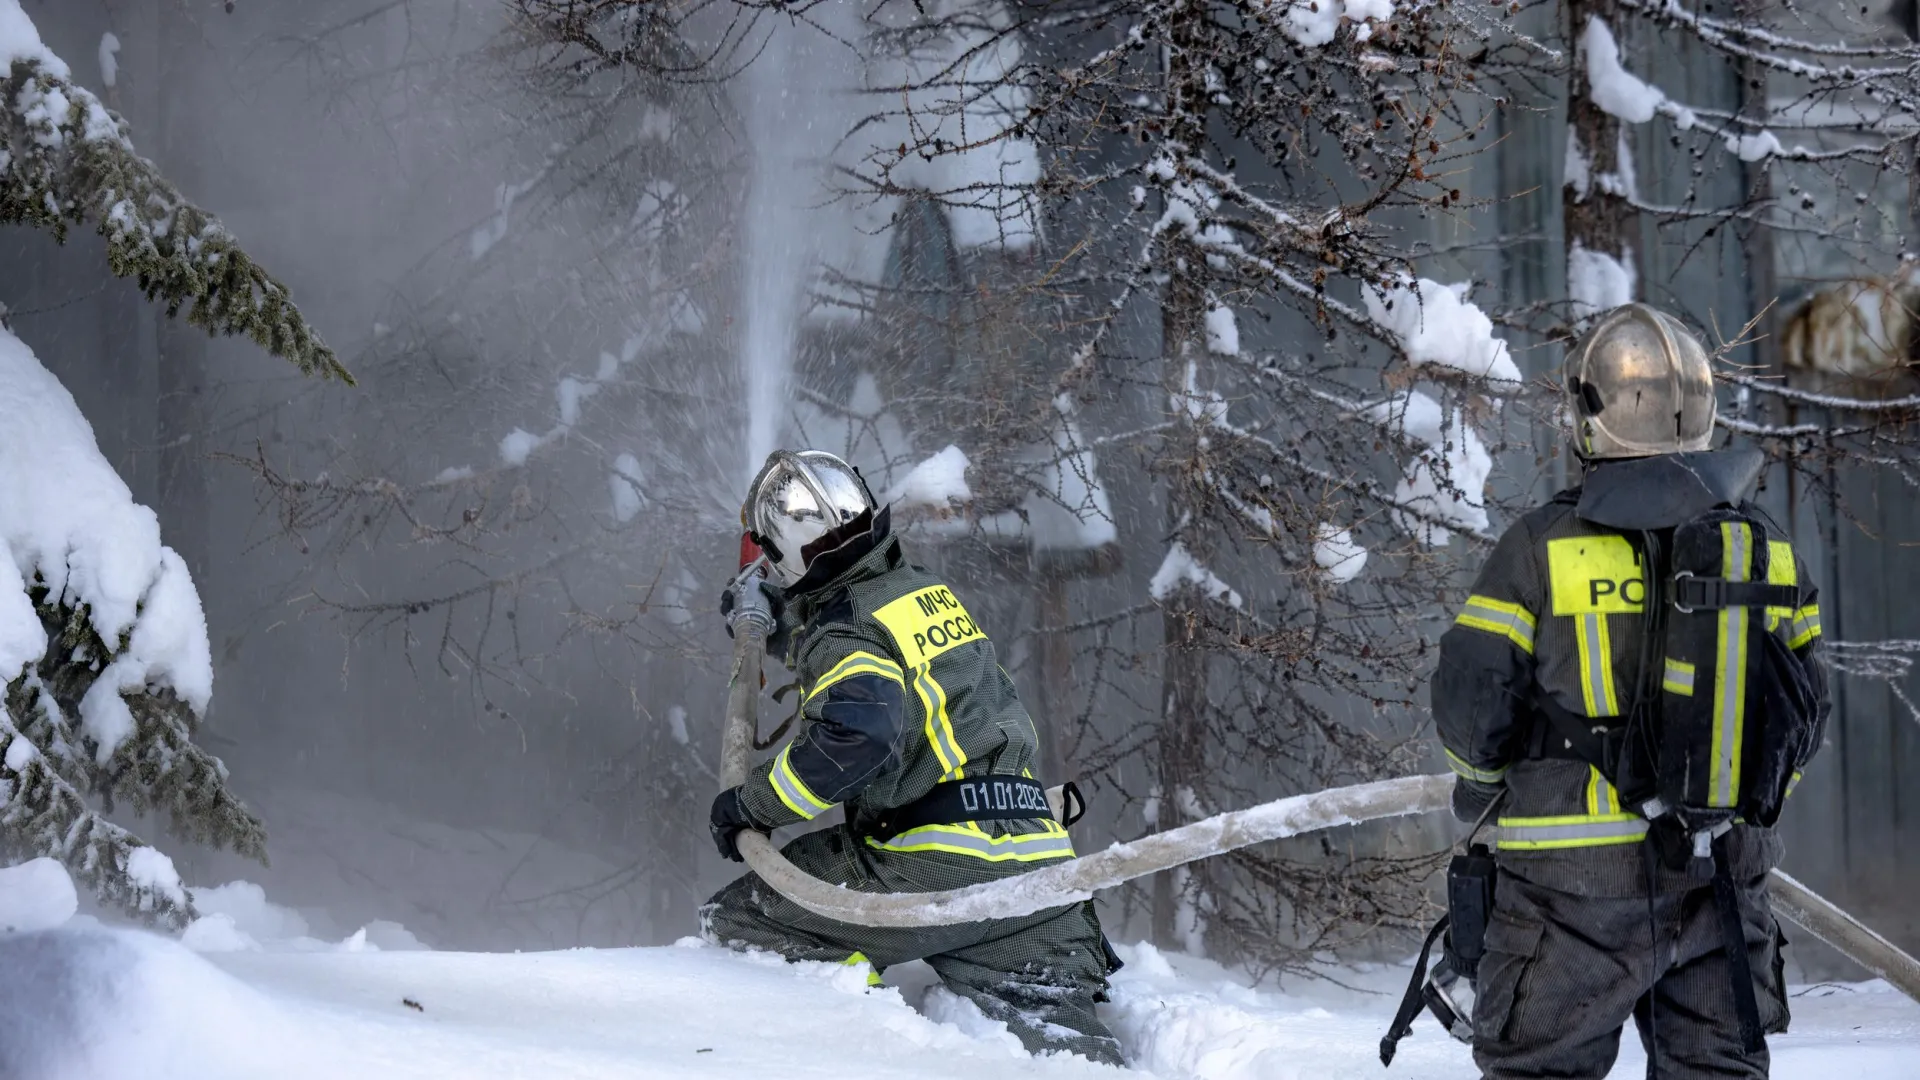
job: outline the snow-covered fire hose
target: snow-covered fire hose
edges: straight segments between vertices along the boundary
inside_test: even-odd
[[[1250,845],[1344,825],[1446,809],[1454,777],[1442,774],[1375,782],[1282,799],[1243,810],[1228,812],[1018,876],[951,890],[921,893],[864,893],[826,882],[798,869],[775,848],[766,834],[749,830],[738,835],[737,846],[747,865],[775,890],[799,906],[824,917],[862,926],[919,927],[1016,917],[1090,898],[1097,891]],[[735,589],[735,606],[729,620],[735,640],[719,774],[722,791],[746,781],[756,734],[765,640],[775,626],[772,610],[757,584]],[[1920,963],[1785,873],[1775,870],[1771,882],[1774,912],[1829,944],[1920,1002]],[[742,581],[760,570],[750,565],[741,575]]]

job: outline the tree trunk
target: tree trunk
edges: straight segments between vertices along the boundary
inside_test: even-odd
[[[1163,637],[1162,714],[1157,740],[1158,831],[1187,824],[1187,808],[1179,793],[1193,787],[1193,776],[1204,767],[1201,732],[1206,710],[1206,655],[1198,634],[1204,600],[1192,587],[1179,588],[1162,602]],[[1173,872],[1154,876],[1152,940],[1163,947],[1174,946],[1182,940],[1176,917],[1180,902]],[[1167,511],[1169,532],[1185,543],[1196,559],[1208,557],[1197,530],[1184,527],[1190,520],[1191,503],[1183,496],[1184,476],[1178,473],[1169,479]],[[1179,307],[1170,305],[1165,314],[1165,330],[1171,343],[1186,335],[1169,362],[1169,367],[1184,369],[1198,319],[1187,320]]]
[[[1191,587],[1177,589],[1163,600],[1163,639],[1162,714],[1158,739],[1158,829],[1165,830],[1185,824],[1188,816],[1180,792],[1193,787],[1193,779],[1205,763],[1201,732],[1206,710],[1206,655],[1198,636],[1204,598]],[[1162,293],[1163,381],[1170,400],[1188,385],[1190,368],[1201,360],[1206,298],[1202,279],[1208,263],[1190,242],[1169,232],[1159,268],[1168,278]],[[1198,23],[1206,13],[1188,6],[1172,18],[1164,57],[1166,128],[1169,140],[1197,150],[1205,145],[1205,67],[1208,60]],[[1194,505],[1188,497],[1188,474],[1184,464],[1197,452],[1198,433],[1182,412],[1165,455],[1168,535],[1203,563],[1212,554],[1203,529],[1193,527]],[[1152,888],[1152,938],[1162,946],[1175,946],[1183,940],[1175,918],[1181,902],[1174,872],[1155,875]]]
[[[1742,249],[1746,265],[1751,316],[1757,319],[1753,332],[1757,337],[1751,360],[1759,370],[1780,374],[1782,357],[1777,338],[1782,314],[1777,310],[1778,288],[1773,231],[1764,220],[1756,220],[1742,233]],[[1743,116],[1763,125],[1770,113],[1768,67],[1750,59],[1738,63],[1740,109]],[[1747,205],[1762,212],[1774,195],[1769,159],[1744,164]],[[1771,0],[1738,0],[1735,13],[1742,19],[1758,19]],[[1755,418],[1764,422],[1780,418],[1763,416]]]
[[[1584,37],[1589,20],[1597,17],[1618,35],[1623,23],[1614,0],[1568,0],[1569,38],[1574,44],[1568,91],[1569,134],[1587,164],[1584,178],[1571,170],[1565,178],[1564,232],[1569,262],[1569,297],[1580,299],[1580,282],[1573,278],[1577,250],[1609,256],[1631,271],[1633,250],[1628,231],[1636,213],[1620,187],[1604,178],[1622,176],[1623,131],[1621,121],[1600,108],[1593,99],[1587,76],[1587,61]]]

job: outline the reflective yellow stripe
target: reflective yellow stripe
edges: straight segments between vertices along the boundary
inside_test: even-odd
[[[1788,642],[1789,648],[1797,650],[1803,648],[1822,634],[1819,608],[1816,604],[1807,606],[1794,613],[1788,629],[1789,637]]]
[[[1022,835],[989,836],[975,823],[956,825],[929,825],[909,830],[883,842],[871,837],[866,840],[870,847],[899,852],[923,852],[936,851],[972,857],[991,862],[1028,862],[1074,857],[1072,843],[1065,830],[1056,823],[1042,820],[1044,832]]]
[[[1785,540],[1769,540],[1769,546],[1767,580],[1771,585],[1797,586],[1797,567],[1791,545]],[[1793,617],[1793,610],[1787,607],[1771,606],[1766,609],[1766,626],[1769,631],[1776,630],[1782,622]]]
[[[1495,769],[1484,769],[1472,765],[1452,752],[1450,749],[1446,749],[1445,754],[1452,771],[1459,776],[1484,783],[1498,783],[1502,781],[1507,770],[1505,766]]]
[[[1730,607],[1720,610],[1714,684],[1712,738],[1707,805],[1714,807],[1733,807],[1738,789],[1746,681],[1746,657],[1749,622],[1746,607]],[[1723,563],[1722,576],[1728,581],[1749,581],[1751,533],[1744,522],[1722,522]]]
[[[1694,696],[1696,669],[1692,664],[1668,658],[1665,662],[1663,688],[1670,692],[1685,696]]]
[[[1498,850],[1517,851],[1581,848],[1639,842],[1648,830],[1648,821],[1633,814],[1616,813],[1534,818],[1501,818],[1497,824],[1495,845]]]
[[[831,808],[834,804],[821,799],[801,780],[791,767],[789,756],[792,746],[791,742],[780,753],[770,774],[770,779],[775,793],[788,808],[805,820],[810,820]]]
[[[832,668],[816,680],[805,699],[809,701],[839,681],[860,674],[876,674],[892,680],[904,686],[905,680],[901,667],[888,658],[862,651],[856,651],[841,660]]]
[[[1591,766],[1586,798],[1588,814],[1593,817],[1616,817],[1622,813],[1617,793],[1597,768]]]
[[[856,966],[862,964],[867,964],[871,967],[866,978],[866,984],[871,987],[881,986],[883,983],[878,970],[872,967],[870,959],[861,952],[855,951],[842,964],[846,966]]]
[[[1803,772],[1796,770],[1791,777],[1785,793],[1785,797],[1790,797],[1801,781],[1803,777]]]
[[[943,768],[943,780],[962,779],[962,770],[968,760],[956,737],[947,708],[947,698],[944,689],[932,675],[930,664],[924,664],[914,669],[914,686],[922,704],[925,717],[924,727],[926,736]]]
[[[1529,655],[1533,654],[1536,625],[1536,617],[1520,605],[1500,601],[1477,594],[1470,596],[1455,620],[1456,624],[1505,637]]]
[[[1619,714],[1613,679],[1610,637],[1608,631],[1608,615],[1591,612],[1574,617],[1576,640],[1580,660],[1583,701],[1588,717],[1607,717]]]

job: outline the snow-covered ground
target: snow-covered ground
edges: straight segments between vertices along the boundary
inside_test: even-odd
[[[197,953],[170,939],[98,926],[83,917],[59,929],[0,935],[0,1077],[38,1080],[304,1078],[747,1078],[969,1078],[990,1075],[1087,1077],[1117,1074],[1076,1058],[1029,1059],[1003,1028],[937,987],[920,964],[889,972],[890,987],[868,989],[863,968],[783,962],[699,945],[509,954],[377,951],[360,935],[327,949],[309,940],[282,950]],[[1385,967],[1354,972],[1348,989],[1315,983],[1279,991],[1248,987],[1215,965],[1129,947],[1108,1014],[1139,1075],[1212,1080],[1310,1080],[1380,1074],[1375,1050],[1406,969]],[[1804,989],[1795,1002],[1795,1031],[1774,1041],[1777,1080],[1845,1075],[1851,1080],[1910,1078],[1920,1054],[1920,1007],[1877,983]],[[1466,1080],[1476,1074],[1465,1050],[1424,1019],[1387,1075],[1410,1080]],[[1639,1050],[1629,1045],[1614,1075],[1643,1075]]]
[[[686,938],[675,946],[524,952],[434,952],[402,925],[375,920],[339,940],[317,938],[308,920],[247,881],[191,890],[200,917],[178,938],[107,926],[76,910],[74,888],[60,864],[44,859],[0,871],[0,1080],[331,1080],[557,1078],[968,1078],[989,1074],[1067,1077],[1116,1076],[1115,1070],[1068,1056],[1029,1057],[1005,1027],[942,988],[924,963],[889,969],[883,987],[868,987],[866,966],[787,963],[770,955],[737,954]],[[1408,976],[1407,965],[1360,965],[1331,980],[1259,985],[1211,961],[1122,944],[1125,961],[1104,1011],[1137,1075],[1176,1080],[1309,1080],[1377,1074],[1377,1046]],[[1773,1041],[1776,1080],[1815,1080],[1843,1070],[1850,1080],[1910,1080],[1920,1059],[1920,1007],[1881,983],[1797,989],[1793,1033]],[[1467,1051],[1422,1017],[1387,1075],[1408,1080],[1468,1080],[1476,1074]],[[1614,1076],[1644,1075],[1643,1058],[1630,1036]]]

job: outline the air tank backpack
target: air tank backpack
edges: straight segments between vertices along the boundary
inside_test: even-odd
[[[1810,673],[1789,644],[1799,616],[1800,592],[1792,550],[1753,516],[1738,510],[1712,510],[1677,527],[1672,538],[1671,573],[1656,619],[1665,623],[1654,729],[1652,803],[1642,807],[1651,821],[1670,811],[1693,839],[1693,856],[1703,857],[1701,832],[1718,837],[1738,821],[1770,828],[1777,822],[1788,791],[1819,744],[1825,719]]]

